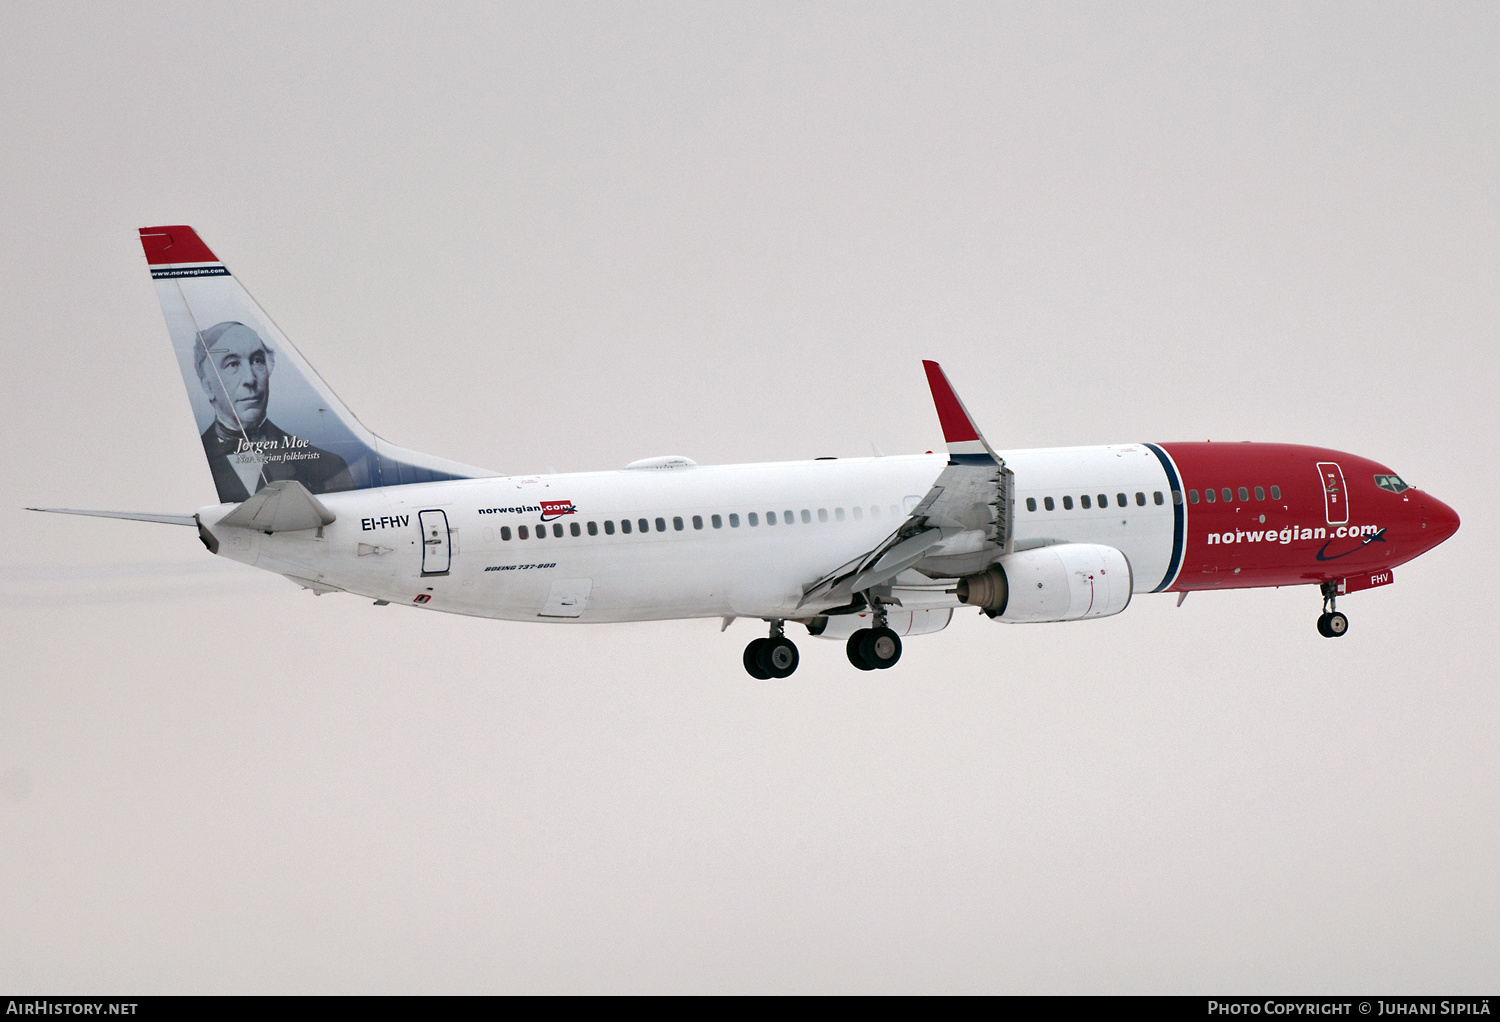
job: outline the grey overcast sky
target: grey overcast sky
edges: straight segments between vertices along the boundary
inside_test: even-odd
[[[0,990],[48,992],[317,991],[1494,992],[1500,977],[1500,699],[1489,572],[1496,521],[1497,283],[1500,273],[1500,6],[1482,3],[1170,4],[46,4],[0,5],[0,493]],[[188,529],[26,514],[25,504],[191,512],[214,495],[135,228],[193,223],[365,423],[395,443],[506,471],[587,470],[672,452],[710,463],[924,451],[942,442],[918,359],[938,358],[997,447],[1196,439],[1310,442],[1372,456],[1457,508],[1464,528],[1381,590],[1348,597],[1349,637],[1320,639],[1312,588],[1147,597],[1105,622],[1006,628],[965,612],[877,678],[850,670],[839,645],[808,639],[794,680],[752,683],[738,660],[755,627],[707,621],[569,628],[460,619],[302,591],[282,579],[210,558]]]

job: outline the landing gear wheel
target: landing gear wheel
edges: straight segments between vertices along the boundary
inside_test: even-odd
[[[884,627],[867,630],[861,641],[859,649],[862,658],[875,669],[887,669],[895,665],[901,657],[902,649],[900,639],[893,630]]]
[[[746,671],[754,678],[761,680],[768,680],[771,676],[760,667],[760,653],[770,640],[766,638],[759,638],[750,642],[745,648],[743,656],[743,665]]]
[[[858,669],[864,671],[875,670],[873,666],[865,660],[861,651],[861,645],[865,637],[871,629],[858,629],[850,636],[846,644],[846,653],[850,663]]]
[[[783,637],[775,637],[765,640],[761,640],[763,644],[758,651],[758,665],[763,673],[770,678],[787,678],[797,669],[800,659],[797,647],[789,640]]]
[[[1321,586],[1323,598],[1323,612],[1318,619],[1317,627],[1320,634],[1328,638],[1342,637],[1347,632],[1349,625],[1347,617],[1336,610],[1336,600],[1338,593],[1338,585],[1333,581],[1324,581]]]
[[[1334,611],[1322,614],[1317,620],[1317,628],[1320,634],[1328,638],[1342,637],[1347,632],[1349,625],[1348,619],[1343,613]]]

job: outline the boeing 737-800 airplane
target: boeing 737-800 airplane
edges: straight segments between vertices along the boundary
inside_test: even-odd
[[[505,476],[391,446],[358,422],[190,227],[141,228],[140,236],[198,424],[219,502],[184,515],[38,509],[190,526],[211,553],[283,575],[316,593],[349,592],[386,604],[509,620],[584,623],[706,617],[763,619],[770,631],[744,648],[743,665],[755,678],[789,677],[800,657],[784,626],[800,622],[811,636],[844,640],[850,662],[861,670],[890,668],[901,657],[901,637],[940,631],[962,605],[1002,622],[1061,622],[1121,613],[1136,594],[1306,584],[1322,590],[1321,635],[1341,637],[1349,626],[1336,597],[1392,582],[1392,569],[1453,536],[1460,522],[1454,510],[1367,458],[1319,448],[1281,444],[1131,443],[1092,447],[996,451],[986,442],[936,362],[924,362],[948,454],[700,467],[684,456],[653,457],[611,472]]]

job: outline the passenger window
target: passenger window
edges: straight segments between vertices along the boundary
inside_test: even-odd
[[[627,535],[632,533],[632,522],[628,519],[623,519],[620,524],[622,533]]]
[[[604,530],[606,535],[614,535],[615,531],[615,525],[613,520],[606,520],[604,523]]]
[[[1073,510],[1073,499],[1070,495],[1062,497],[1063,508],[1066,510]]]
[[[1233,493],[1231,489],[1227,487],[1221,489],[1222,500],[1225,502],[1232,502],[1233,498]]]
[[[638,520],[637,521],[638,531],[641,533],[648,533],[650,530],[649,520],[643,518]]]
[[[818,511],[818,519],[820,523],[826,523],[829,519],[827,509],[821,507]]]
[[[572,522],[569,527],[572,536],[577,537],[581,536],[581,530],[580,525],[576,522]]]
[[[1107,494],[1099,494],[1097,498],[1099,509],[1107,509],[1109,505]]]
[[[845,510],[841,507],[835,508],[835,517],[837,521],[842,522],[846,519]]]
[[[679,516],[674,516],[673,520],[673,526],[675,531],[684,531],[684,520]],[[701,528],[701,518],[699,527]]]
[[[554,538],[560,538],[564,535],[563,526],[560,524],[555,524],[552,526]]]
[[[1085,494],[1080,497],[1080,501],[1082,509],[1091,509],[1091,497],[1087,494]]]
[[[1270,490],[1272,499],[1277,500],[1281,500],[1281,492],[1279,486],[1273,485]]]
[[[1117,493],[1116,498],[1118,506],[1123,508],[1128,506],[1128,499],[1126,493]]]
[[[593,521],[589,521],[587,524],[587,531],[590,536],[598,536],[598,527],[597,523]]]
[[[1204,497],[1207,503],[1215,503],[1217,498],[1215,489],[1207,488],[1204,492]]]
[[[518,526],[517,533],[519,539],[524,540],[529,539],[529,532],[527,526]]]
[[[547,529],[546,525],[539,525],[535,527],[535,534],[534,538],[539,539],[545,539],[547,534]]]
[[[775,526],[778,522],[777,513],[773,511],[766,513],[765,517],[767,526]]]
[[[859,521],[863,519],[863,508],[860,506],[856,506],[852,508],[852,512],[854,520]]]
[[[713,514],[710,519],[713,529],[721,529],[723,524],[722,517],[717,514]]]
[[[1153,501],[1155,505],[1160,506],[1164,504],[1164,494],[1160,491],[1154,491],[1153,496]]]
[[[659,517],[655,519],[656,529],[659,532],[666,532],[666,522],[664,518]],[[677,527],[681,529],[681,519],[679,518],[675,520],[678,524]]]
[[[758,525],[758,514],[754,512],[748,513],[748,524],[750,527],[754,527]],[[731,517],[731,523],[733,523],[733,517]]]
[[[1033,497],[1028,497],[1026,500],[1026,507],[1029,512],[1035,512],[1037,509],[1037,500]]]
[[[1256,501],[1263,501],[1265,498],[1265,489],[1259,485],[1254,488],[1255,496]]]
[[[1182,491],[1175,489],[1172,492],[1173,502],[1174,506],[1183,504],[1183,498]]]
[[[1135,502],[1137,506],[1145,506],[1146,503],[1145,494],[1139,491],[1135,495]]]
[[[1247,488],[1243,486],[1238,488],[1238,497],[1241,502],[1247,502],[1249,499],[1249,492]]]
[[[506,526],[502,526],[500,530],[500,536],[503,541],[510,541],[512,537],[510,527]]]
[[[1051,511],[1055,510],[1054,497],[1048,496],[1044,498],[1043,503],[1046,510]]]
[[[740,524],[740,520],[737,513],[732,513],[727,517],[731,528],[738,528]]]
[[[803,509],[801,512],[801,519],[804,524],[811,524],[811,512],[807,509]],[[826,519],[826,510],[823,516],[824,521]]]
[[[785,510],[783,513],[783,520],[785,524],[795,524],[795,517],[793,511],[789,510]],[[805,510],[803,515],[806,515]]]
[[[1190,489],[1188,492],[1188,501],[1192,504],[1197,504],[1199,501],[1199,492],[1195,489]]]

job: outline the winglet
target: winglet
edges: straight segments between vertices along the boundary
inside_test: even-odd
[[[998,460],[978,429],[938,363],[924,359],[923,364],[952,463],[977,462],[990,463]]]

